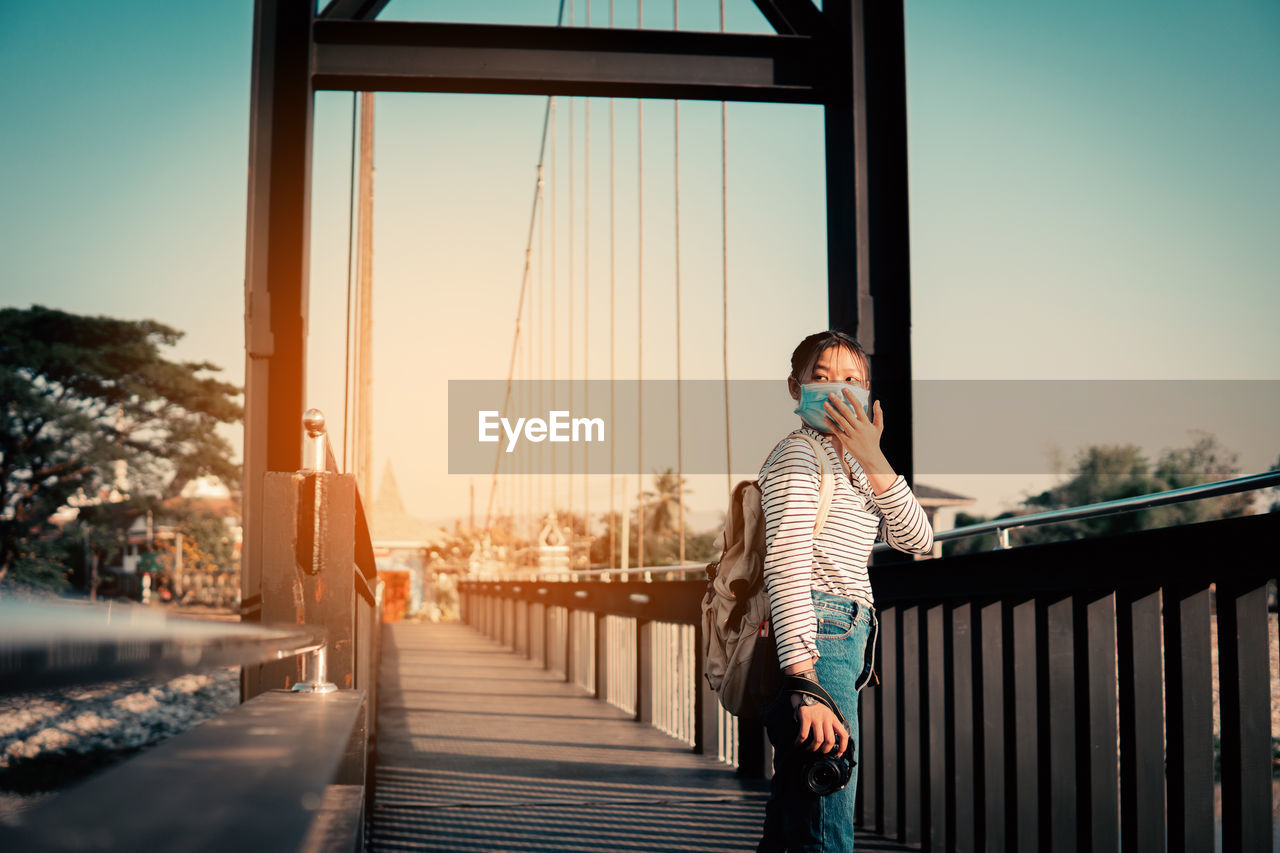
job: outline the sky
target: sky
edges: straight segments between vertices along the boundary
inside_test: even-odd
[[[1272,2],[908,2],[906,12],[913,372],[922,380],[1280,380],[1280,257],[1280,7]],[[230,380],[243,382],[243,289],[252,4],[246,0],[199,4],[140,2],[124,17],[108,3],[70,1],[9,9],[0,29],[0,304],[159,320],[186,332],[175,356],[220,364]],[[488,478],[448,475],[447,382],[507,377],[546,98],[383,93],[376,97],[374,296],[374,476],[390,461],[410,512],[439,521],[459,516],[474,485],[483,507]],[[555,156],[527,291],[522,377],[565,376],[608,380],[611,344],[615,379],[676,378],[675,108],[671,102],[644,102],[642,146],[636,100],[614,102],[614,259],[610,263],[610,101],[559,98],[555,106]],[[827,325],[822,110],[808,106],[730,104],[727,109],[728,346],[731,378],[782,381],[798,340]],[[681,377],[715,380],[723,375],[720,104],[682,101],[679,106]],[[326,92],[316,97],[313,160],[311,302],[307,397],[341,430],[352,96]],[[382,18],[552,24],[555,0],[470,3],[392,1]],[[1054,480],[1048,450],[1043,472],[982,475],[916,471],[919,480],[979,498],[974,510],[992,513]],[[1191,404],[1183,427],[1153,438],[1117,424],[1099,428],[1090,441],[1153,441],[1151,453],[1196,429],[1216,431],[1221,413]],[[1237,448],[1244,473],[1267,468],[1280,452],[1274,429],[1260,423]],[[724,505],[725,478],[693,476],[689,504],[696,520],[712,518]],[[678,12],[681,29],[718,29],[717,4],[687,0]],[[768,25],[748,1],[726,3],[728,30],[767,33]],[[750,478],[769,447],[734,447],[735,471]],[[995,415],[955,425],[990,438],[1017,425]],[[644,27],[671,28],[672,5],[644,4]],[[608,480],[596,474],[590,484],[593,513],[607,505]],[[616,2],[617,24],[634,26],[636,4]],[[1278,382],[1249,385],[1274,404]],[[595,2],[592,25],[607,25],[608,4]],[[1072,453],[1076,434],[1043,442]],[[610,266],[615,286],[614,334],[610,335]],[[574,25],[584,25],[587,3],[576,0]],[[643,307],[643,362],[635,321]]]

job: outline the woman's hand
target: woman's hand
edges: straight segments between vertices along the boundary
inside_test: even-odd
[[[840,723],[834,712],[825,704],[820,703],[815,705],[799,705],[797,712],[799,730],[796,743],[811,751],[830,752],[837,756],[843,754],[848,745],[849,733],[846,727]],[[799,694],[793,694],[793,702],[798,698]]]
[[[873,404],[872,419],[868,420],[860,405],[848,389],[841,389],[842,393],[832,392],[824,404],[828,422],[834,431],[833,438],[839,452],[847,449],[864,470],[874,491],[878,494],[889,488],[896,479],[896,474],[889,464],[880,447],[880,441],[884,428],[884,419],[881,405],[878,399]]]

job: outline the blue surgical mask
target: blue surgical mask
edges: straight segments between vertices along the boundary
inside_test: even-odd
[[[827,415],[823,404],[828,401],[828,395],[833,392],[841,394],[844,388],[850,389],[854,398],[869,416],[868,404],[870,391],[852,383],[813,383],[802,385],[798,406],[794,410],[810,427],[829,435],[833,432],[826,422]]]

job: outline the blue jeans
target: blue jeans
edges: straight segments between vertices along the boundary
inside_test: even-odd
[[[775,752],[771,796],[766,808],[763,835],[756,853],[845,853],[854,849],[854,810],[858,768],[858,692],[870,677],[878,624],[873,610],[853,600],[813,590],[812,597],[818,623],[816,641],[819,657],[815,667],[819,684],[833,697],[850,727],[849,747],[856,763],[848,786],[824,797],[809,793],[800,776],[800,760],[806,750],[794,743],[798,731],[789,693],[782,693],[765,708],[763,721]]]

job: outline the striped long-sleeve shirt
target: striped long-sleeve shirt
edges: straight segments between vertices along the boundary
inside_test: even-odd
[[[854,482],[845,477],[836,451],[829,437],[804,424],[782,440],[765,461],[758,478],[766,527],[764,577],[781,668],[817,657],[816,622],[810,592],[814,589],[874,604],[867,566],[874,541],[880,537],[897,550],[922,554],[931,552],[934,534],[925,513],[901,474],[882,494],[875,494],[863,469],[847,450],[844,454]],[[818,440],[826,452],[836,482],[824,528],[814,537],[821,469],[810,445],[798,436],[803,432]]]

